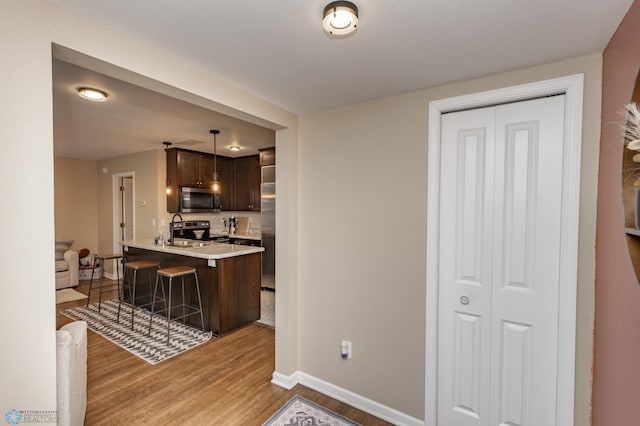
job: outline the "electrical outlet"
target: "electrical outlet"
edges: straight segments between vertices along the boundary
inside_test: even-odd
[[[346,340],[342,340],[341,343],[341,358],[346,360],[347,359],[351,359],[352,357],[352,342]]]

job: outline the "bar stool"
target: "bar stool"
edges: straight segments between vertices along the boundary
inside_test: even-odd
[[[126,280],[129,287],[130,298],[131,302],[131,329],[134,330],[134,324],[136,300],[136,288],[138,271],[147,270],[149,279],[149,295],[152,295],[152,285],[153,269],[160,270],[160,264],[158,261],[146,260],[137,260],[139,261],[125,262],[124,265],[124,277],[129,278]],[[139,307],[143,307],[151,305],[151,302],[138,305]],[[118,311],[118,322],[119,320],[120,308]],[[133,273],[133,279],[131,282],[131,273]]]
[[[174,321],[187,318],[192,315],[200,314],[202,329],[204,332],[204,322],[201,297],[198,278],[196,268],[188,266],[176,266],[168,268],[158,269],[156,277],[156,281],[153,294],[151,316],[149,324],[149,336],[151,333],[152,325],[158,282],[161,286],[164,292],[164,285],[163,278],[168,277],[168,306],[165,300],[165,309],[158,311],[158,313],[167,312],[167,343],[169,346],[170,338],[171,313],[173,309],[182,308],[182,315],[173,318]],[[185,297],[185,282],[184,278],[188,275],[193,275],[198,299],[198,306],[188,304]],[[182,303],[176,306],[172,306],[172,287],[173,279],[181,276]]]
[[[98,264],[102,264],[104,266],[107,260],[119,260],[125,257],[121,254],[107,254],[103,255],[97,254],[94,258],[93,267],[90,280],[87,302],[87,307],[90,304],[92,287],[96,268]],[[101,312],[101,303],[103,291],[106,292],[118,291],[118,299],[121,304],[122,298],[122,290],[120,284],[119,270],[120,270],[119,266],[116,262],[116,275],[117,279],[115,284],[103,285],[103,279],[100,279],[99,284],[99,292],[98,311]],[[102,262],[98,262],[99,259]],[[119,316],[119,309],[118,314]]]

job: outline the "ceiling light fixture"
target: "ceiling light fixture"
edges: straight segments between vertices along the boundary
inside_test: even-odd
[[[100,90],[95,89],[91,88],[83,87],[78,89],[78,94],[83,98],[91,101],[98,102],[102,102],[106,101],[107,97],[106,93]]]
[[[358,9],[356,5],[348,1],[335,1],[325,6],[323,14],[323,29],[333,38],[342,38],[350,36],[356,31],[358,24]]]
[[[220,133],[220,131],[215,129],[213,129],[209,132],[214,135],[214,164],[213,179],[212,188],[213,192],[217,194],[221,192],[221,186],[219,180],[218,182],[217,165],[217,154],[216,135]]]
[[[234,145],[233,145],[229,147],[231,151],[240,151],[240,146]]]

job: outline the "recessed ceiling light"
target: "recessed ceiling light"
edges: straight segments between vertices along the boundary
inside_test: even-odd
[[[91,101],[98,102],[103,102],[107,100],[107,95],[105,92],[96,89],[83,87],[78,89],[78,94],[83,98]]]
[[[325,6],[323,14],[323,28],[332,38],[341,38],[350,36],[356,31],[358,24],[358,9],[356,5],[348,1],[335,1]]]
[[[234,145],[229,147],[231,151],[240,151],[240,146]]]

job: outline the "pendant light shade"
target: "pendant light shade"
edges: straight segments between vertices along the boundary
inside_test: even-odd
[[[220,183],[218,179],[217,168],[217,146],[216,135],[220,133],[220,131],[216,129],[211,129],[210,132],[214,137],[214,169],[213,176],[212,191],[215,193],[221,193],[221,187]]]
[[[323,28],[331,38],[342,38],[350,36],[356,31],[358,24],[358,9],[356,5],[348,1],[335,1],[325,6],[323,14]]]
[[[169,177],[166,177],[166,188],[165,190],[167,195],[168,195],[172,194],[173,190],[170,179]],[[165,152],[167,151],[172,144],[172,142],[166,141],[165,141],[161,143],[164,145],[165,145]]]

